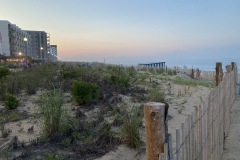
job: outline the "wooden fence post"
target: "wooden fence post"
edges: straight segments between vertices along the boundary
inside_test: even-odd
[[[235,62],[231,62],[231,70],[234,70],[236,66]]]
[[[168,138],[169,152],[169,160],[174,160],[173,153],[172,140],[172,135],[170,134],[169,133]]]
[[[216,85],[217,87],[220,82],[221,82],[222,78],[222,63],[221,62],[217,62],[216,65]]]
[[[176,153],[177,157],[176,160],[180,160],[180,154],[181,156],[180,147],[180,130],[178,127],[176,130]]]
[[[164,153],[165,133],[165,104],[163,103],[159,103],[151,102],[146,104],[145,103],[144,110],[145,125],[146,131],[146,148],[147,160],[159,160],[159,157],[161,153]]]
[[[198,146],[199,140],[198,142],[199,138],[199,133],[198,135],[199,131],[198,129],[199,124],[198,113],[199,111],[197,106],[195,106],[194,117],[194,129],[195,127],[194,132],[194,146],[195,150],[194,153],[194,159],[196,160],[200,159],[198,157]]]
[[[232,70],[234,73],[234,83],[235,93],[235,97],[237,97],[238,93],[238,88],[239,88],[237,84],[239,83],[238,80],[238,73],[237,66],[235,62],[231,62]]]
[[[164,153],[167,153],[165,154],[164,155],[164,160],[169,160],[169,158],[168,151],[169,153],[168,148],[168,143],[165,143],[164,146]]]
[[[233,66],[229,65],[226,65],[226,72],[229,73],[231,72],[232,68],[231,67]]]
[[[182,156],[181,160],[185,160],[186,158],[186,140],[185,142],[186,137],[185,134],[186,136],[185,131],[185,125],[183,122],[181,126],[182,133],[181,137],[182,135],[182,142],[181,140],[182,146],[182,155],[180,156]]]

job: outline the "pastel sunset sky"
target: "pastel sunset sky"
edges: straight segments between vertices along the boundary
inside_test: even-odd
[[[0,20],[7,20],[23,29],[30,30],[42,30],[50,33],[51,39],[51,44],[57,44],[59,57],[63,60],[72,61],[102,61],[104,60],[115,63],[137,63],[153,61],[161,61],[165,59],[175,59],[176,61],[183,57],[194,58],[235,57],[239,55],[240,47],[240,0],[234,0],[158,0],[40,0],[0,0]]]

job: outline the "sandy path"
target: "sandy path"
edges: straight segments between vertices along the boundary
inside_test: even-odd
[[[110,152],[103,156],[99,158],[94,159],[97,160],[145,160],[146,158],[146,157],[145,153],[140,153],[142,152],[132,149],[131,149],[128,147],[124,145],[120,145],[116,150]]]
[[[237,100],[236,100],[231,112],[231,123],[229,133],[227,138],[226,139],[223,155],[223,160],[239,160],[240,158],[240,97],[238,97]]]

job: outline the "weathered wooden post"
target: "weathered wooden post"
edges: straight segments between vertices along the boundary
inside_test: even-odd
[[[232,70],[234,71],[235,83],[234,87],[236,91],[236,96],[239,95],[240,95],[240,88],[239,90],[240,86],[240,84],[238,88],[239,81],[238,83],[238,71],[237,66],[235,62],[231,62]]]
[[[149,102],[151,103],[146,103],[144,107],[145,129],[146,127],[146,146],[147,160],[159,160],[159,157],[161,153],[164,153],[165,133],[165,104],[163,103]]]
[[[191,78],[194,79],[194,69],[192,67],[191,72]]]
[[[222,63],[221,62],[217,62],[216,65],[216,85],[217,87],[220,82],[221,82],[222,78]]]
[[[231,62],[231,68],[233,71],[235,67],[235,63],[233,62]]]
[[[226,65],[226,72],[229,73],[230,73],[232,69],[231,66],[232,65]]]

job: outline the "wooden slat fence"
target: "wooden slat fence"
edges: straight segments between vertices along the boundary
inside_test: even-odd
[[[222,80],[218,86],[211,91],[209,96],[207,100],[203,101],[201,105],[195,106],[195,110],[187,116],[185,123],[183,123],[176,130],[176,134],[171,136],[176,136],[176,150],[172,152],[172,145],[171,138],[165,145],[164,153],[160,155],[160,159],[169,160],[218,160],[222,159],[223,150],[224,146],[224,141],[225,137],[228,133],[230,125],[230,112],[237,95],[237,86],[238,78],[237,67],[235,63],[232,63],[231,71],[227,71],[224,75]]]

